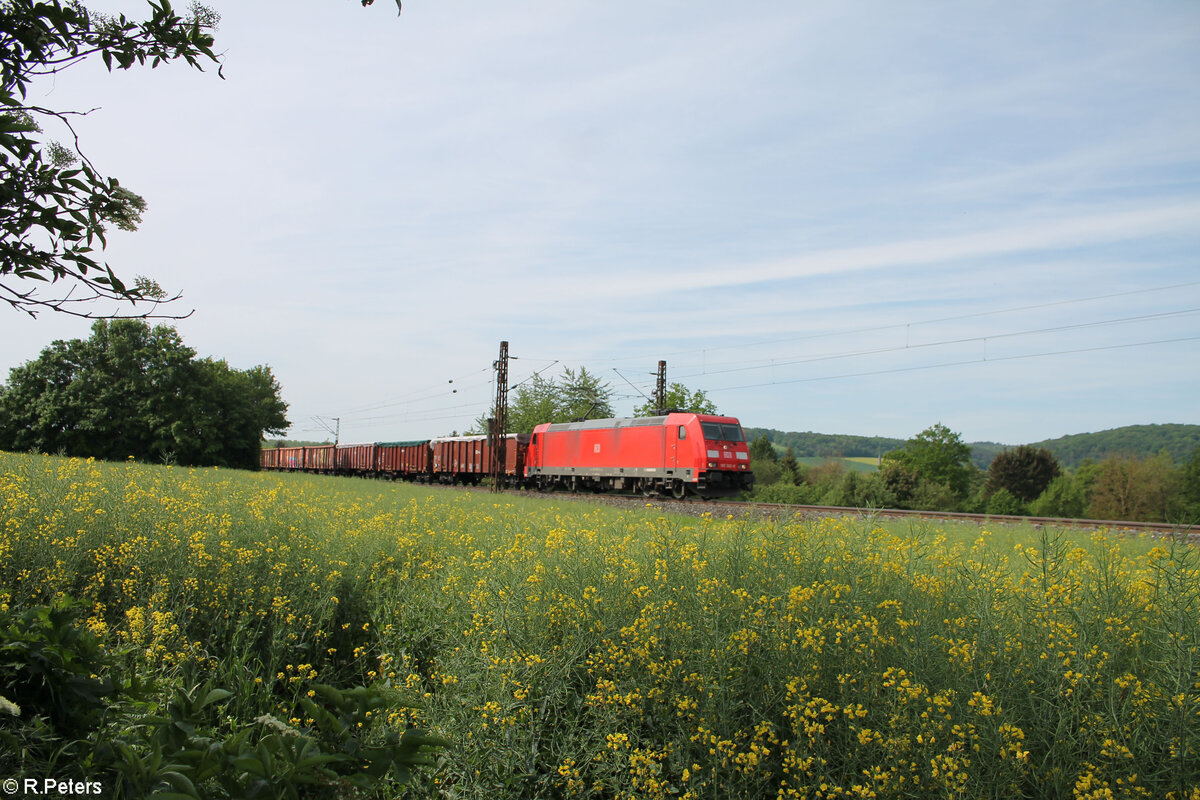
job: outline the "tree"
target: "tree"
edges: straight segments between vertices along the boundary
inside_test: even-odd
[[[165,422],[184,413],[182,406],[188,380],[185,371],[194,354],[170,327],[149,328],[146,324],[111,324],[101,321],[94,325],[90,340],[55,341],[38,358],[12,370],[7,387],[0,396],[0,428],[6,435],[0,446],[12,450],[35,450],[118,460],[131,455],[143,457],[169,449],[170,433]]]
[[[1178,516],[1179,485],[1184,471],[1176,470],[1169,455],[1164,453],[1152,458],[1136,458],[1128,456],[1110,457],[1101,462],[1092,487],[1091,502],[1088,512],[1091,518],[1113,520],[1166,521]]]
[[[1077,474],[1073,475],[1063,474],[1053,479],[1042,493],[1031,505],[1031,510],[1034,515],[1047,517],[1082,518],[1088,509],[1089,487],[1085,479]]]
[[[559,394],[557,416],[564,420],[608,418],[616,416],[611,404],[613,391],[610,385],[598,377],[588,372],[584,366],[577,371],[565,367],[559,385]]]
[[[578,371],[566,368],[558,380],[545,378],[537,373],[511,389],[507,415],[507,433],[530,433],[537,424],[564,422],[582,418],[606,418],[614,415],[611,404],[612,388],[605,382],[582,367]],[[479,417],[472,428],[476,433],[486,433],[488,429],[488,417],[494,415],[494,411],[488,415]]]
[[[885,487],[894,499],[897,508],[911,508],[912,500],[916,493],[919,485],[919,478],[914,470],[901,463],[894,461],[887,461],[878,472]]]
[[[881,473],[862,473],[851,469],[843,475],[839,483],[822,498],[823,504],[860,508],[887,508],[896,506],[896,498],[889,490]]]
[[[1006,487],[1002,486],[992,492],[988,498],[985,509],[985,513],[995,515],[1020,515],[1026,513],[1026,507],[1016,495]]]
[[[211,32],[220,17],[209,8],[194,2],[186,19],[176,14],[167,0],[150,2],[151,18],[143,22],[96,13],[71,0],[1,0],[0,5],[0,237],[0,297],[12,307],[34,316],[46,308],[83,317],[113,317],[121,314],[95,312],[95,301],[110,300],[134,305],[128,316],[152,316],[160,303],[173,301],[154,282],[141,277],[128,283],[98,259],[96,251],[105,247],[107,228],[136,229],[146,201],[111,177],[105,177],[81,151],[71,118],[88,112],[54,110],[27,102],[30,82],[98,56],[109,70],[181,60],[197,70],[207,61],[217,63]],[[42,124],[52,122],[65,126],[70,138],[70,147],[43,136]]]
[[[939,422],[914,437],[908,440],[903,448],[884,454],[883,461],[902,465],[915,473],[920,480],[945,485],[960,500],[968,494],[975,471],[970,459],[971,448],[961,441],[961,436]]]
[[[176,457],[188,463],[253,467],[257,464],[263,433],[282,434],[288,426],[286,415],[287,405],[280,399],[280,388],[269,368],[261,365],[244,370],[233,369],[223,360],[203,359],[192,363],[193,402],[188,414],[173,421],[170,428],[172,439],[177,445]]]
[[[1005,449],[994,458],[988,468],[984,491],[985,496],[990,499],[993,494],[1001,489],[1007,489],[1017,500],[1028,503],[1039,497],[1053,479],[1061,474],[1062,470],[1057,460],[1048,450],[1027,445],[1022,445],[1013,449]]]
[[[779,461],[784,470],[790,472],[794,475],[800,475],[800,470],[799,463],[792,447],[786,447],[784,455]]]
[[[776,462],[779,458],[770,440],[766,434],[762,434],[761,436],[749,443],[749,452],[752,463],[759,463],[767,461]]]
[[[516,387],[510,399],[507,417],[507,433],[531,433],[535,426],[544,422],[557,421],[558,403],[558,391],[554,381],[536,374]],[[482,418],[477,421],[475,429],[482,434],[487,432],[487,418]]]
[[[680,383],[672,383],[667,386],[664,398],[664,409],[658,409],[655,399],[649,399],[633,411],[635,417],[656,416],[663,410],[668,409],[700,414],[716,415],[718,411],[714,403],[707,398],[706,394],[703,390],[689,391],[686,386]]]
[[[98,320],[88,340],[55,341],[38,358],[12,370],[7,385],[0,392],[0,449],[29,450],[120,460],[131,456],[145,460],[172,460],[182,464],[256,467],[263,433],[281,434],[288,426],[285,403],[279,398],[279,387],[267,366],[235,371],[223,361],[198,360],[172,327],[160,325],[152,328],[142,320]]]
[[[1181,502],[1185,515],[1185,520],[1190,524],[1196,524],[1200,519],[1200,447],[1197,447],[1183,468],[1181,475]]]

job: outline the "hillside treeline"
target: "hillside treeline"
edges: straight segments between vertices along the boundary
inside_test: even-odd
[[[885,453],[904,446],[904,440],[886,437],[875,437],[805,432],[785,432],[767,428],[744,427],[744,432],[749,442],[764,436],[779,448],[790,448],[796,458],[829,458],[878,457]]]
[[[1064,468],[1076,469],[1088,460],[1096,462],[1115,456],[1151,457],[1165,452],[1177,463],[1185,462],[1200,444],[1200,425],[1181,424],[1130,425],[1100,432],[1076,434],[1030,443],[1032,447],[1048,450]],[[785,432],[772,429],[747,427],[745,431],[748,441],[764,436],[779,449],[790,448],[796,458],[828,458],[877,457],[905,446],[905,441],[893,438],[799,432]],[[985,471],[994,457],[1010,446],[991,442],[969,442],[972,464]]]
[[[1165,452],[1176,462],[1186,461],[1200,444],[1200,425],[1174,424],[1135,425],[1094,433],[1070,435],[1032,444],[1049,450],[1062,463],[1073,468],[1088,460],[1100,461],[1113,456],[1152,456]]]
[[[1176,523],[1190,525],[1200,522],[1200,443],[1184,459],[1176,459],[1166,450],[1153,455],[1112,454],[1100,459],[1083,459],[1077,466],[1067,467],[1047,448],[1030,445],[1001,449],[982,470],[972,462],[971,449],[956,432],[937,424],[883,455],[880,469],[872,474],[848,470],[834,460],[811,468],[799,462],[794,449],[786,448],[782,457],[770,438],[762,433],[752,440],[751,457],[756,477],[755,499],[765,502],[830,505],[864,508],[886,508]],[[1143,428],[1200,426],[1137,426]]]

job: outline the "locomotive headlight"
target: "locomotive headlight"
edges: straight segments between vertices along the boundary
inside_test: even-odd
[[[708,462],[708,468],[713,469],[717,468],[717,466],[718,466],[716,462],[712,461]]]

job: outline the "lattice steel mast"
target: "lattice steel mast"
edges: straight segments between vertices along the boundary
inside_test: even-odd
[[[495,413],[489,428],[489,441],[492,458],[491,472],[492,476],[492,491],[498,492],[502,490],[505,478],[507,417],[509,343],[503,340],[500,344],[499,357],[494,363],[496,374],[496,390]]]
[[[657,380],[655,394],[655,401],[656,413],[661,414],[666,413],[666,361],[661,359],[658,363]]]

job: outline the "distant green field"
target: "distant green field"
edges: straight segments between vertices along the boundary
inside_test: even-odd
[[[877,469],[880,459],[877,457],[853,457],[844,459],[848,461],[866,465]]]
[[[812,457],[797,458],[798,462],[807,466],[816,466],[830,462],[841,463],[846,469],[864,472],[874,472],[878,470],[878,459],[873,457],[830,458]]]

